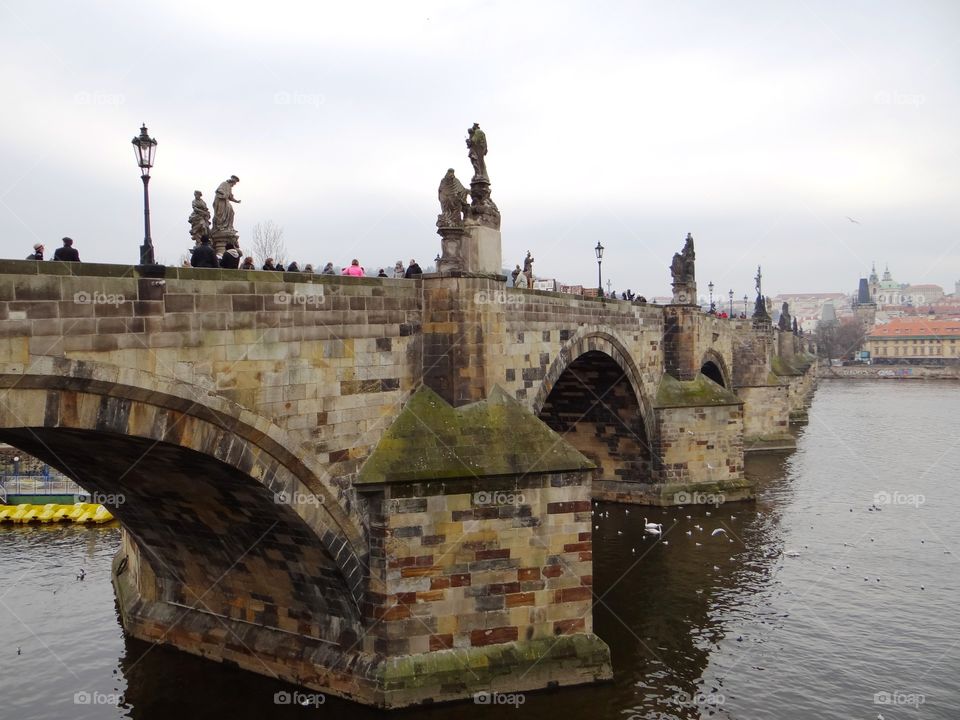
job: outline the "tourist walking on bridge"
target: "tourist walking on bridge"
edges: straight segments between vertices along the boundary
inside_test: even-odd
[[[418,263],[417,263],[415,259],[411,259],[409,265],[406,270],[404,277],[409,279],[410,278],[418,277],[422,275],[422,270]]]
[[[346,276],[361,277],[365,275],[365,270],[359,263],[358,259],[352,259],[351,265],[342,269],[342,275]]]
[[[55,250],[53,260],[79,262],[80,260],[78,251],[73,246],[73,240],[69,237],[64,237],[62,240],[63,246]]]

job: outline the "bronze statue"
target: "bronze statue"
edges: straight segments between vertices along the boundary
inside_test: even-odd
[[[532,267],[534,260],[529,249],[524,260],[523,273],[526,277],[528,284],[532,286],[533,277]]]
[[[455,177],[454,168],[449,168],[441,181],[438,190],[438,196],[441,208],[441,212],[437,219],[437,227],[457,227],[462,225],[464,215],[468,208],[467,198],[468,192],[459,180]]]
[[[209,235],[211,228],[211,216],[207,205],[203,199],[201,191],[198,190],[194,192],[194,199],[192,202],[192,212],[188,220],[190,227],[190,234],[196,245],[199,244],[201,239],[205,235]]]
[[[234,212],[231,203],[238,203],[242,202],[233,196],[233,187],[239,182],[239,178],[233,174],[230,178],[220,184],[215,192],[213,226],[213,230],[228,230],[235,233],[234,222]]]
[[[468,155],[474,170],[474,180],[482,178],[488,179],[485,163],[485,156],[487,153],[487,143],[485,134],[480,128],[478,123],[474,123],[473,127],[468,129],[468,136],[466,143],[469,150]]]
[[[755,283],[756,291],[759,298],[762,294],[761,285],[762,276],[761,271],[761,267],[762,266],[758,265],[758,269],[755,278]]]

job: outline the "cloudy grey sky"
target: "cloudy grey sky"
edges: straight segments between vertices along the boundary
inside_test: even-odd
[[[369,268],[412,257],[427,261],[440,250],[435,228],[437,183],[450,165],[466,183],[471,173],[464,143],[466,127],[478,121],[487,133],[493,197],[502,211],[504,261],[512,265],[531,249],[537,274],[592,285],[597,275],[593,247],[599,239],[607,248],[603,269],[616,286],[655,296],[669,292],[669,261],[689,230],[697,240],[697,279],[742,298],[762,262],[768,292],[851,291],[874,259],[902,281],[939,283],[950,290],[960,277],[960,2],[797,0],[786,2],[355,2],[58,2],[3,0],[0,11],[0,253],[24,258],[33,242],[44,241],[50,254],[65,233],[74,237],[84,260],[134,262],[142,236],[142,191],[130,142],[143,121],[159,142],[151,189],[153,234],[160,258],[174,263],[189,244],[187,220],[194,188],[211,201],[217,183],[237,173],[237,224],[242,244],[254,222],[272,220],[284,227],[290,254],[302,262],[345,264],[355,255]]]

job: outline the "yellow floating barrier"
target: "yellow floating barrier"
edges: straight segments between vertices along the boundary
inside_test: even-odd
[[[0,523],[24,523],[37,522],[42,523],[71,522],[81,524],[101,524],[109,522],[114,519],[111,513],[102,505],[90,503],[76,503],[71,505],[52,504],[40,505],[21,504],[16,506],[6,505],[0,505]]]

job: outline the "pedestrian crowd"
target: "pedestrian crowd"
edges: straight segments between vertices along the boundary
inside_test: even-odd
[[[191,251],[190,259],[184,261],[184,266],[199,268],[212,268],[253,270],[257,269],[253,256],[244,254],[234,242],[226,241],[223,255],[218,255],[208,235],[203,235],[199,243]],[[424,272],[414,258],[406,267],[400,259],[396,263],[390,275],[381,267],[376,276],[380,278],[412,278],[421,276]],[[266,271],[297,272],[308,274],[315,273],[313,265],[308,263],[301,267],[295,260],[284,266],[282,261],[267,257],[259,269]],[[362,277],[366,275],[365,269],[355,257],[349,265],[337,270],[332,262],[327,262],[319,273],[323,275],[339,275],[353,277]],[[69,237],[63,237],[62,246],[55,251],[53,260],[62,261],[80,262],[79,251],[73,247],[74,241]],[[41,243],[36,243],[26,259],[42,261],[44,257],[45,246]]]
[[[210,242],[209,236],[203,236],[200,243],[193,248],[188,265],[192,267],[253,270],[257,269],[252,256],[244,256],[242,251],[232,242],[226,242],[224,253],[219,257]],[[313,265],[308,263],[301,267],[295,260],[284,266],[282,261],[267,256],[259,269],[265,271],[297,272],[308,274],[315,273]],[[351,277],[365,277],[366,270],[355,257],[350,263],[338,272],[332,262],[327,262],[319,273],[323,275],[339,275]],[[416,260],[411,258],[409,265],[405,268],[402,262],[398,260],[394,268],[392,278],[410,278],[420,276],[423,272]],[[382,267],[376,276],[383,278],[390,277]]]

